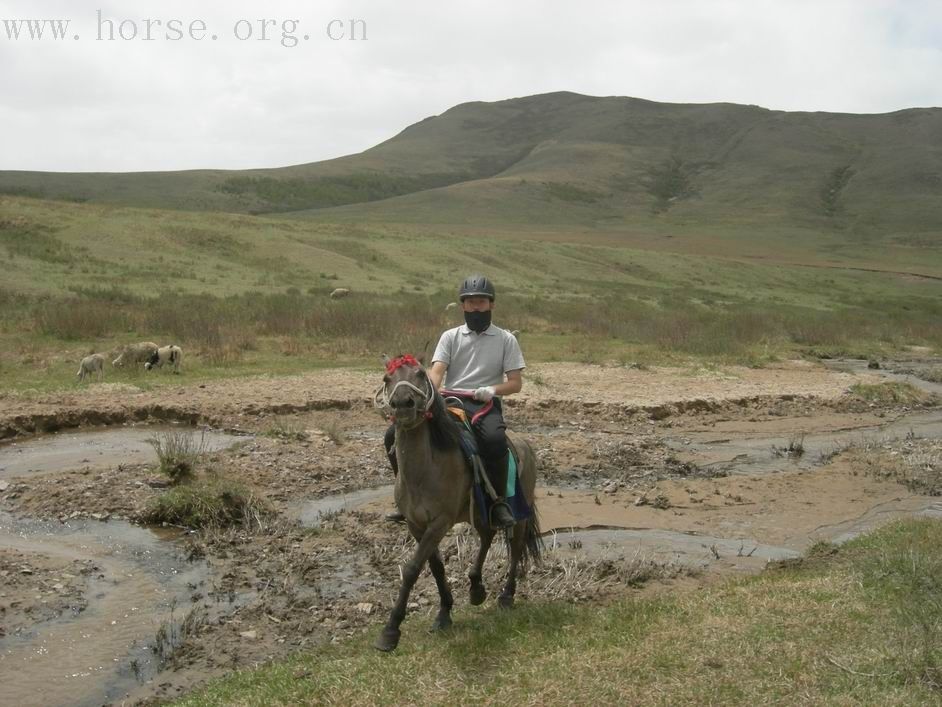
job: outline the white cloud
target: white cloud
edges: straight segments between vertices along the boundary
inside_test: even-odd
[[[662,101],[753,103],[776,109],[876,112],[942,104],[942,6],[932,2],[674,0],[656,4],[598,0],[441,3],[423,0],[405,2],[249,0],[201,6],[191,2],[71,2],[6,0],[0,8],[0,19],[70,18],[80,40],[30,42],[7,40],[0,22],[0,130],[4,136],[0,168],[80,171],[275,166],[325,159],[366,149],[416,121],[468,100],[494,100],[556,90],[568,90],[595,95],[630,95]],[[156,41],[95,41],[97,9],[117,26],[122,19],[133,20],[141,36],[145,18],[203,20],[218,41],[166,41],[154,25]],[[366,23],[368,41],[331,41],[325,36],[328,21],[361,17]],[[257,38],[262,17],[279,20],[268,41],[233,39],[232,26],[239,19],[250,20]],[[280,22],[298,18],[297,47],[282,47]]]

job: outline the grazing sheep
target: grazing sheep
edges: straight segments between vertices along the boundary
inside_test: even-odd
[[[85,357],[82,360],[77,375],[79,381],[83,381],[94,373],[97,374],[98,380],[101,381],[103,377],[103,372],[105,360],[105,356],[99,353],[95,353]]]
[[[117,357],[112,362],[113,367],[121,367],[125,365],[134,365],[146,362],[158,348],[157,344],[152,342],[140,342],[142,343],[133,344],[126,346]]]
[[[145,370],[150,370],[155,367],[162,368],[166,363],[172,367],[173,373],[178,373],[182,359],[182,349],[176,345],[169,345],[156,349],[144,365]]]
[[[346,288],[337,288],[330,293],[330,299],[334,300],[339,299],[345,297],[350,294],[350,290]]]
[[[459,303],[455,302],[449,302],[445,307],[445,312],[451,311],[457,308]]]

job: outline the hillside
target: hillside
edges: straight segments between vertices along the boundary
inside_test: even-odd
[[[942,108],[913,109],[878,115],[786,112],[733,104],[669,104],[622,97],[591,97],[568,93],[553,93],[489,103],[467,102],[408,127],[396,136],[360,154],[284,168],[237,171],[210,170],[117,174],[0,172],[0,193],[27,196],[163,208],[261,213],[293,212],[293,216],[328,221],[360,221],[493,226],[547,225],[621,229],[630,225],[647,229],[724,228],[738,231],[759,227],[848,232],[856,239],[870,235],[893,236],[901,246],[921,246],[935,243],[942,215]]]

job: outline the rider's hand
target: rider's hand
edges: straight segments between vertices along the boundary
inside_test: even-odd
[[[474,399],[481,402],[489,402],[495,396],[495,390],[494,386],[486,386],[484,387],[480,387],[474,391]]]

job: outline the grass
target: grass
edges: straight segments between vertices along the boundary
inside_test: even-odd
[[[485,269],[499,284],[497,324],[527,332],[521,341],[528,361],[634,362],[643,365],[707,361],[758,366],[789,356],[888,357],[913,345],[942,350],[942,301],[939,282],[852,269],[858,266],[889,269],[921,268],[942,274],[942,264],[930,249],[912,263],[899,260],[890,250],[861,245],[846,259],[833,234],[807,240],[785,231],[767,241],[733,242],[706,229],[696,239],[658,227],[648,233],[516,229],[498,234],[450,227],[310,223],[282,218],[162,211],[0,197],[3,225],[0,249],[6,279],[0,291],[0,387],[42,391],[71,387],[79,359],[94,351],[110,354],[131,341],[149,340],[183,346],[188,380],[262,373],[290,373],[328,365],[374,365],[380,354],[415,350],[461,320],[457,313],[443,311],[462,272]],[[158,377],[107,368],[105,380],[143,387],[172,384]],[[350,297],[332,302],[327,295],[337,286],[353,290]],[[88,234],[97,234],[91,249]]]
[[[860,447],[851,447],[851,452],[854,456],[854,463],[865,469],[868,474],[881,478],[892,478],[916,494],[935,496],[942,495],[942,445],[936,440],[923,440],[911,436],[905,440],[897,443],[882,443],[876,442]]]
[[[264,435],[286,441],[305,441],[309,439],[309,435],[300,423],[296,420],[292,418],[284,416],[276,416],[267,427],[264,431]]]
[[[235,525],[251,529],[261,529],[271,512],[266,502],[253,491],[243,484],[214,475],[210,475],[174,487],[157,497],[143,513],[142,520],[147,523],[176,525],[194,529],[217,529]]]
[[[206,609],[200,604],[194,605],[178,623],[175,619],[176,601],[175,598],[171,604],[169,617],[160,624],[156,632],[152,649],[159,659],[161,667],[171,663],[180,648],[188,638],[195,635],[206,622]],[[140,672],[139,666],[134,672]]]
[[[801,458],[805,453],[804,442],[805,434],[801,434],[797,436],[790,438],[784,446],[780,447],[772,444],[771,451],[774,457],[783,457],[795,459]]]
[[[871,384],[857,383],[851,387],[850,392],[866,401],[882,404],[921,404],[931,399],[931,395],[919,389],[907,382],[883,382],[885,383]]]
[[[296,656],[290,660],[238,673],[176,703],[182,705],[259,704],[583,704],[710,704],[804,703],[825,704],[925,704],[939,701],[942,656],[942,522],[909,519],[837,548],[819,544],[802,561],[786,563],[761,575],[653,597],[630,596],[599,607],[562,601],[537,604],[521,602],[513,612],[500,612],[492,607],[459,609],[455,627],[442,637],[425,634],[426,617],[409,617],[399,649],[392,655],[380,655],[369,646],[370,636]]]

